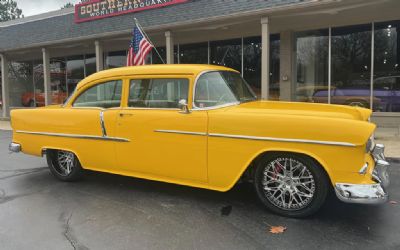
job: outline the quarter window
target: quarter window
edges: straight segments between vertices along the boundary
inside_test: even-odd
[[[188,89],[189,83],[188,79],[135,79],[130,81],[130,89],[128,107],[161,108],[179,108],[179,101],[183,99],[187,101],[188,99]]]
[[[114,80],[116,81],[111,81],[104,83],[99,84],[92,87],[83,92],[75,101],[73,105],[75,107],[94,107],[107,108],[120,107],[122,88],[122,80]]]

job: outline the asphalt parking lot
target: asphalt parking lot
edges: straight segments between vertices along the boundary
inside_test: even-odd
[[[245,249],[400,249],[400,165],[392,161],[391,175],[390,200],[399,202],[395,204],[388,203],[380,206],[369,206],[345,204],[331,197],[319,213],[308,219],[290,219],[277,216],[264,209],[253,192],[251,185],[241,184],[226,193],[221,193],[113,175],[89,172],[84,180],[76,183],[62,183],[53,178],[47,168],[45,160],[20,154],[9,154],[7,148],[12,133],[0,130],[0,249]],[[270,226],[287,226],[287,231],[282,234],[272,234],[268,232]]]

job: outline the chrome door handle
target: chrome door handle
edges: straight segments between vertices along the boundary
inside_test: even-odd
[[[133,116],[133,114],[129,113],[120,113],[119,116],[122,117],[129,116]]]

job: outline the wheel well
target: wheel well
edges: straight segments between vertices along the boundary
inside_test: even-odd
[[[330,177],[326,170],[320,162],[313,157],[309,155],[302,153],[287,151],[267,151],[258,155],[249,165],[242,175],[242,176],[239,181],[245,181],[252,182],[254,181],[255,173],[256,168],[259,163],[264,157],[282,154],[292,154],[301,157],[306,158],[312,161],[318,165],[324,172],[326,176],[331,182]]]

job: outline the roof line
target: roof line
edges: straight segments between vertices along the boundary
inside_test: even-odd
[[[187,25],[196,24],[207,23],[226,19],[236,17],[243,17],[262,14],[267,15],[275,12],[284,11],[290,10],[298,8],[305,8],[323,5],[327,5],[333,3],[339,3],[343,0],[312,0],[308,2],[301,2],[293,4],[287,5],[269,7],[257,10],[250,10],[237,13],[221,15],[222,16],[208,17],[202,18],[195,20],[191,20],[180,22],[177,24],[167,24],[145,27],[144,27],[147,32],[157,31],[165,29],[169,29],[183,26]],[[95,34],[84,36],[77,37],[58,40],[48,41],[10,49],[0,49],[0,53],[8,52],[32,48],[39,47],[45,47],[51,45],[55,45],[70,42],[86,41],[96,39],[106,38],[121,35],[126,35],[130,33],[131,29],[126,30],[107,32],[100,34]]]
[[[59,10],[52,11],[44,13],[31,16],[23,17],[24,18],[15,19],[3,22],[0,22],[0,28],[2,28],[14,26],[28,23],[42,20],[55,17],[67,15],[74,13],[74,8],[70,7],[72,8],[67,8]]]

